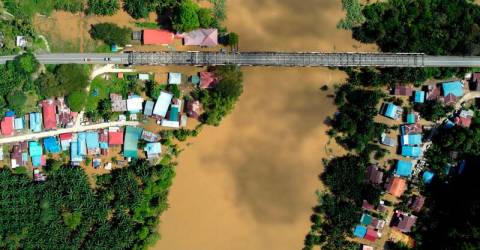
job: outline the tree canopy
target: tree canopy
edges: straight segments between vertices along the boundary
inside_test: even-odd
[[[128,43],[129,44],[132,31],[130,28],[125,27],[123,28],[113,23],[99,23],[91,26],[90,33],[93,39],[105,41],[104,42],[109,45],[114,44],[121,46],[123,46]]]
[[[179,32],[187,32],[195,29],[200,27],[200,21],[197,12],[199,8],[197,5],[190,0],[183,0],[180,5],[176,8],[175,13],[172,19],[172,25],[173,29]],[[204,22],[208,20],[202,20]]]
[[[119,10],[120,6],[120,5],[118,0],[88,0],[88,5],[87,14],[106,15],[113,15]]]
[[[85,90],[75,90],[68,94],[67,99],[68,105],[72,111],[77,112],[78,112],[82,111],[85,106],[87,97],[87,94]]]
[[[156,230],[159,216],[167,207],[166,197],[174,174],[171,161],[166,160],[163,164],[151,166],[145,160],[140,160],[133,163],[129,167],[115,170],[110,174],[98,176],[96,187],[91,189],[88,179],[82,168],[66,166],[49,168],[47,181],[40,183],[35,183],[24,174],[14,174],[8,169],[0,169],[0,183],[2,187],[0,203],[0,211],[2,215],[0,225],[0,247],[7,249],[50,249],[54,246],[60,249],[141,249],[159,238]],[[58,164],[54,161],[49,161],[48,164]]]
[[[202,120],[209,125],[218,125],[224,116],[225,116],[233,110],[235,103],[243,92],[243,87],[242,83],[243,77],[242,73],[238,67],[233,65],[216,67],[214,71],[215,75],[220,79],[213,89],[209,90],[202,90],[194,94],[195,98],[200,100],[206,112],[202,115]]]

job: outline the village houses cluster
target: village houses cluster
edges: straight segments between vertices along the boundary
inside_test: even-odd
[[[131,159],[139,158],[138,149],[140,140],[146,141],[142,149],[146,158],[152,161],[159,160],[162,150],[159,135],[136,126],[105,126],[101,129],[88,129],[88,125],[94,127],[96,124],[83,117],[83,114],[72,112],[68,107],[63,97],[39,101],[40,112],[34,112],[23,115],[17,115],[12,111],[7,111],[0,122],[0,139],[11,137],[33,135],[28,140],[12,143],[7,147],[0,145],[0,161],[5,159],[4,153],[9,153],[10,168],[16,168],[29,165],[33,167],[35,180],[40,181],[45,180],[45,176],[40,171],[40,167],[46,165],[48,156],[69,153],[71,165],[78,166],[90,159],[93,168],[103,167],[108,170],[112,169],[112,164],[123,164]],[[199,119],[202,112],[202,104],[197,100],[186,101],[180,98],[175,98],[173,93],[163,90],[156,100],[146,100],[141,95],[130,94],[125,98],[119,93],[110,93],[109,97],[111,102],[112,112],[119,113],[117,122],[137,121],[141,119],[155,119],[159,126],[176,129],[186,127],[188,118]],[[132,32],[132,41],[140,41],[142,45],[160,45],[169,46],[177,39],[181,39],[185,46],[213,47],[218,45],[218,29],[196,29],[187,33],[175,34],[167,30],[159,29],[148,29]],[[218,81],[213,72],[204,71],[187,77],[177,72],[168,72],[168,85],[176,85],[187,83],[202,89],[212,88]],[[124,73],[117,73],[118,80],[127,77],[144,81],[150,80],[151,75],[146,73],[124,75]],[[118,160],[114,163],[107,158],[111,148],[121,152],[121,156],[126,160]],[[25,47],[27,42],[24,37],[20,36],[16,40],[17,46]],[[116,52],[122,49],[112,43],[112,52]],[[106,123],[113,121],[100,121]]]
[[[391,93],[398,98],[404,98],[414,104],[421,105],[428,101],[436,101],[444,105],[451,105],[456,109],[446,118],[438,123],[430,123],[422,119],[418,113],[413,111],[404,112],[404,108],[391,102],[383,103],[379,113],[394,122],[402,120],[403,124],[397,125],[399,133],[393,133],[397,136],[392,136],[386,133],[382,134],[380,143],[388,148],[397,149],[398,159],[388,161],[387,166],[381,166],[377,163],[367,167],[366,179],[372,184],[383,188],[385,192],[379,204],[369,204],[365,199],[362,206],[363,214],[359,219],[359,223],[353,229],[353,234],[363,244],[363,250],[374,250],[373,244],[387,234],[388,240],[396,242],[400,241],[413,248],[414,240],[409,234],[416,223],[419,214],[425,202],[425,198],[418,191],[416,187],[420,182],[427,186],[434,179],[434,173],[424,169],[425,163],[423,159],[423,153],[431,144],[431,137],[424,137],[424,130],[432,131],[441,126],[448,129],[456,126],[469,127],[474,116],[474,111],[462,107],[463,102],[468,101],[466,93],[471,89],[471,95],[480,89],[480,73],[466,74],[465,80],[457,80],[439,83],[434,83],[417,89],[410,86],[397,85]],[[460,162],[458,166],[446,166],[446,172],[452,174],[460,174],[463,170],[464,162]],[[403,209],[396,206],[400,201],[403,205]],[[404,197],[408,188],[408,195]]]

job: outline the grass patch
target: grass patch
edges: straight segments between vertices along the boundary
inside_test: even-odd
[[[148,28],[155,29],[160,27],[157,23],[153,22],[136,22],[134,23],[136,27],[141,28]]]
[[[24,108],[25,112],[31,112],[38,111],[40,110],[37,105],[39,98],[37,94],[33,91],[31,91],[27,93],[27,100],[25,104],[24,103]]]
[[[101,99],[109,98],[110,93],[117,93],[121,94],[125,97],[127,93],[127,81],[123,79],[119,79],[115,76],[111,75],[111,79],[107,80],[104,79],[100,76],[96,77],[92,82],[90,86],[90,90],[88,94],[86,107],[86,111],[93,111],[97,110],[98,104]]]

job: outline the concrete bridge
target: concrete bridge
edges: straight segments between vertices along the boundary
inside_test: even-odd
[[[211,52],[190,51],[188,52],[143,52],[111,53],[65,53],[37,54],[36,56],[39,61],[44,64],[114,64],[137,65],[180,65],[205,66],[226,65],[230,64],[242,66],[264,66],[287,67],[356,67],[363,66],[386,67],[480,67],[480,57],[474,56],[431,56],[419,53],[363,53],[357,52],[335,53],[309,52],[243,52],[239,53]],[[2,56],[0,59],[0,64],[4,64],[9,60],[13,60],[14,56]]]

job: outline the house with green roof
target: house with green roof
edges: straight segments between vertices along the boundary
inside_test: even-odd
[[[124,146],[123,153],[124,157],[129,158],[138,158],[138,143],[142,133],[142,128],[137,127],[127,126],[125,132]]]

